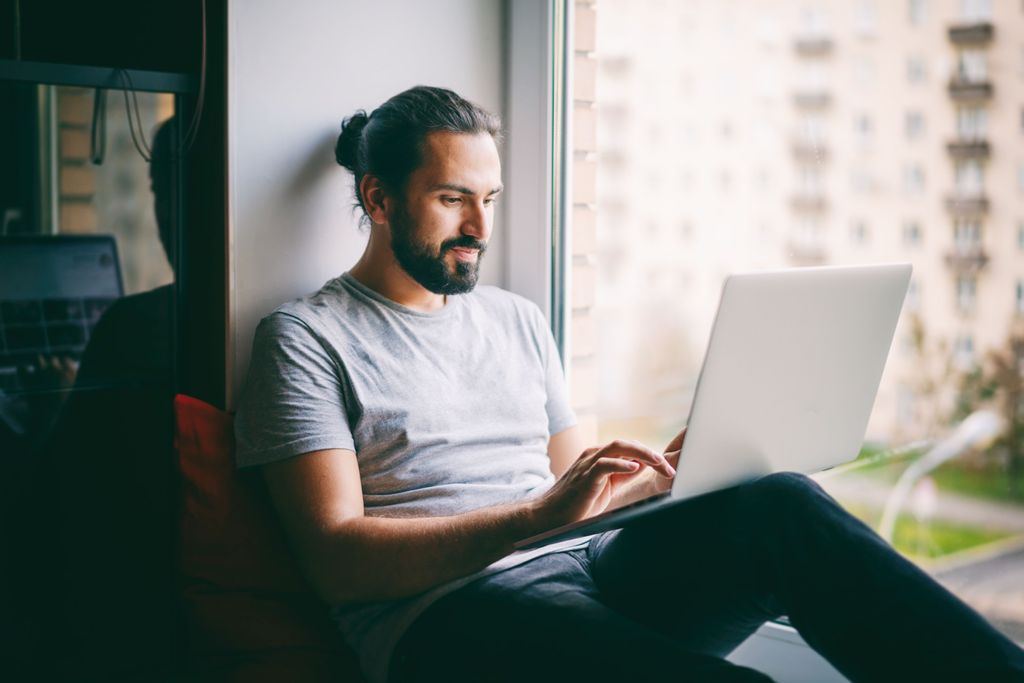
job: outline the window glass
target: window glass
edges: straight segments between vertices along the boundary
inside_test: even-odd
[[[859,458],[841,472],[819,480],[842,503],[876,530],[897,479],[933,445],[947,439],[970,413],[984,409],[1001,414],[1007,429],[987,444],[965,451],[913,482],[911,497],[936,495],[934,506],[904,504],[889,541],[1018,641],[1024,642],[1024,586],[998,579],[1024,567],[1024,484],[1024,405],[1002,368],[1019,366],[1024,249],[986,249],[986,239],[1018,239],[1018,182],[1024,188],[1024,166],[1018,163],[1019,122],[1015,116],[991,116],[994,93],[1016,92],[1019,64],[990,59],[989,43],[961,46],[947,36],[948,27],[991,17],[990,3],[908,1],[905,11],[890,11],[887,3],[744,1],[657,3],[650,0],[600,0],[579,3],[597,20],[571,29],[591,31],[575,59],[593,62],[596,88],[570,91],[573,110],[596,113],[596,146],[570,149],[576,163],[590,166],[565,193],[571,203],[571,290],[560,293],[572,324],[565,351],[573,401],[583,430],[593,444],[621,436],[660,447],[681,427],[689,408],[724,278],[731,272],[783,267],[911,261],[915,271]],[[999,43],[1023,42],[1018,23],[999,27]],[[925,23],[936,30],[936,41],[919,41]],[[992,83],[992,88],[951,88],[951,84]],[[685,89],[676,87],[669,75],[685,73]],[[933,65],[942,78],[925,79],[926,65]],[[701,27],[679,40],[679,26]]]

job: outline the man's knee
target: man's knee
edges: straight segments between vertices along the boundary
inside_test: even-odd
[[[745,495],[760,513],[768,515],[809,512],[817,507],[831,503],[831,500],[818,484],[805,475],[793,472],[781,472],[767,475],[745,485]]]

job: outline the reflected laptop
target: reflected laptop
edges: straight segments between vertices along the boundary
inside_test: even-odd
[[[514,547],[524,549],[612,529],[688,499],[749,481],[780,470],[813,473],[854,459],[859,452],[911,276],[911,264],[844,267],[816,267],[733,275],[726,279],[687,422],[688,427],[671,492],[520,540]]]
[[[47,386],[35,380],[26,385],[26,374],[33,371],[39,357],[58,356],[79,360],[96,325],[105,310],[124,292],[115,239],[112,235],[0,236],[0,391],[13,394],[21,391],[59,388],[59,383]]]

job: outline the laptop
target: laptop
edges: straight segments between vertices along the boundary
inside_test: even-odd
[[[38,235],[34,236],[0,236],[0,392],[14,394],[30,390],[24,381],[26,372],[33,370],[39,356],[58,356],[78,360],[84,351],[92,332],[105,310],[123,294],[123,284],[115,240],[112,235]],[[60,389],[59,381],[54,377],[52,386],[43,386],[37,379],[31,383],[32,390]]]
[[[781,470],[812,474],[854,459],[859,453],[911,276],[911,264],[813,267],[732,275],[726,279],[689,414],[687,432],[670,492],[526,538],[514,545],[520,550],[617,528],[694,497],[741,484]]]

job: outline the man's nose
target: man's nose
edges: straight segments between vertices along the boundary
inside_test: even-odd
[[[490,236],[492,224],[492,214],[488,207],[480,203],[472,203],[470,207],[463,223],[462,230],[463,234],[472,236],[481,241],[486,242]]]

